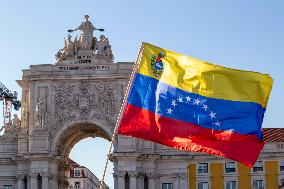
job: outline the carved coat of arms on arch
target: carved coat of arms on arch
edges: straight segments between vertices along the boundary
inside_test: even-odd
[[[112,127],[115,125],[117,110],[114,92],[114,88],[111,84],[111,82],[90,80],[82,80],[78,81],[62,81],[53,86],[54,100],[54,108],[53,117],[54,117],[52,129],[53,134],[64,126],[73,122],[88,122],[93,120],[98,121],[105,125],[109,125]]]

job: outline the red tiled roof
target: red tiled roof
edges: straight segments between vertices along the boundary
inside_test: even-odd
[[[71,166],[75,168],[85,168],[85,167],[80,165],[71,159],[69,157],[66,162],[66,164]]]
[[[264,128],[262,130],[265,143],[266,142],[284,142],[284,128]]]
[[[73,159],[68,158],[66,162],[66,164],[76,166],[81,166],[79,164],[72,160]]]

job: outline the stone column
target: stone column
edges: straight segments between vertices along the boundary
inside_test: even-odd
[[[43,173],[41,174],[42,178],[42,189],[49,189],[49,182],[48,177],[48,173]]]
[[[137,172],[133,171],[134,172],[129,172],[130,182],[130,189],[137,189],[136,184],[137,186],[137,181],[136,176],[137,178]]]
[[[59,176],[58,179],[59,187],[58,185],[59,189],[65,189],[65,183],[68,182],[68,178],[64,176]]]
[[[117,189],[118,187],[118,175],[115,173],[113,173],[114,185],[113,187],[115,188],[113,189]]]
[[[31,187],[31,178],[28,174],[27,176],[27,188],[30,189]]]
[[[31,189],[38,189],[37,186],[38,186],[37,179],[38,174],[36,173],[30,173],[30,177],[31,181],[30,180],[31,184]]]
[[[180,184],[180,179],[179,174],[174,174],[174,183],[173,184],[175,189],[181,189]]]
[[[137,175],[137,179],[136,184],[137,182],[136,186],[137,184],[137,189],[144,189],[144,179],[145,173],[141,172],[140,171]]]
[[[155,177],[155,178],[154,182],[155,180],[154,185],[155,185],[154,188],[156,189],[160,188],[160,175],[156,174]]]
[[[148,181],[148,189],[155,189],[155,174],[153,173],[149,173],[148,175],[147,173]]]
[[[24,179],[25,175],[18,175],[17,178],[17,189],[25,189],[24,186]]]
[[[50,188],[54,189],[58,189],[58,179],[56,175],[52,175],[51,177],[50,175]]]
[[[125,189],[125,172],[120,171],[120,172],[117,173],[118,179],[118,188],[116,189]]]
[[[188,175],[185,173],[181,174],[179,174],[180,180],[180,187],[181,189],[186,188],[188,188]]]

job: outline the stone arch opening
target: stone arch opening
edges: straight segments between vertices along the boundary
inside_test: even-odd
[[[68,164],[67,163],[68,158],[72,149],[78,142],[82,140],[90,137],[94,138],[99,137],[109,141],[111,140],[110,134],[101,127],[95,124],[91,123],[76,123],[72,125],[67,127],[62,131],[61,131],[59,136],[55,144],[57,145],[54,148],[55,151],[58,157],[58,168],[59,184],[59,188],[68,188],[70,184],[69,184],[67,179],[69,173],[69,178],[70,176],[70,168]],[[99,176],[101,175],[97,175],[95,176]]]
[[[73,148],[75,144],[79,142],[79,141],[88,137],[100,137],[109,141],[111,140],[110,134],[106,132],[103,128],[96,125],[92,123],[77,123],[71,126],[70,126],[63,131],[60,135],[56,144],[56,151],[62,161],[65,161],[68,157],[72,148]]]

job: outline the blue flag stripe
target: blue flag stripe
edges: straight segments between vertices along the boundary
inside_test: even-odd
[[[255,134],[260,139],[262,139],[261,126],[265,109],[258,104],[251,102],[241,102],[210,98],[199,95],[178,89],[150,77],[137,73],[135,76],[134,83],[128,99],[128,103],[153,112],[162,116],[187,122],[192,123],[207,128],[218,130],[223,130],[241,133],[242,134]]]

